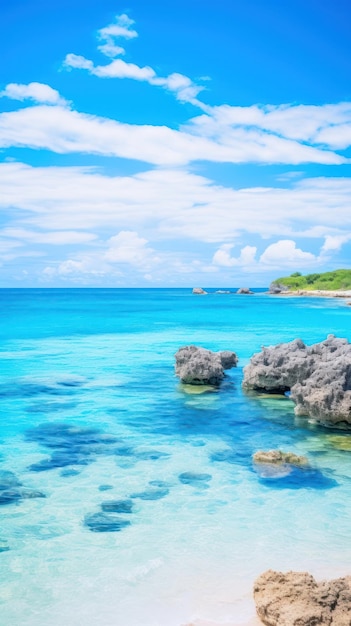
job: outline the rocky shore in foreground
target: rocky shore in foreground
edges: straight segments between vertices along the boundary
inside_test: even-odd
[[[268,570],[257,579],[254,585],[254,596],[257,613],[265,626],[351,626],[351,576],[318,583],[308,572],[289,572],[285,573]]]
[[[330,335],[322,342],[307,346],[300,339],[265,348],[252,356],[248,365],[244,368],[243,389],[247,392],[289,393],[295,405],[295,415],[306,417],[324,426],[351,429],[351,345],[347,339]],[[309,572],[280,572],[269,570],[259,576],[254,583],[253,593],[257,615],[261,623],[267,626],[351,626],[351,575],[328,581],[317,582]],[[192,345],[180,348],[176,354],[176,374],[182,383],[198,386],[209,385],[219,387],[225,375],[225,370],[236,367],[239,358],[234,352],[228,351],[215,352]],[[306,481],[319,473],[313,468],[306,457],[289,451],[275,450],[258,450],[252,456],[253,467],[261,480],[272,481],[293,479],[299,473],[300,478]],[[200,626],[200,621],[187,626]]]

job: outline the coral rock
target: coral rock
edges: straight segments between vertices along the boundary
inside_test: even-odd
[[[180,378],[183,383],[195,385],[218,385],[224,377],[224,370],[229,369],[236,366],[238,359],[234,352],[224,351],[216,353],[206,349],[191,345],[180,348],[175,356],[176,360],[176,375]]]
[[[263,349],[252,357],[249,364],[244,370],[244,378],[243,385],[244,389],[280,393],[291,390],[291,399],[296,403],[295,412],[297,416],[307,416],[324,425],[351,426],[351,345],[347,339],[342,339],[329,335],[326,340],[308,347],[299,339],[286,343]]]
[[[351,626],[351,576],[325,582],[317,583],[313,577],[306,572],[292,572],[284,573],[268,570],[257,579],[254,585],[254,596],[257,613],[264,624],[271,626]]]
[[[309,465],[307,458],[303,456],[297,455],[291,452],[283,452],[279,450],[260,451],[261,450],[256,452],[253,456],[253,461],[256,463],[280,464],[287,464],[299,467]]]

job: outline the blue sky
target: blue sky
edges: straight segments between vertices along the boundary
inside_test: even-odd
[[[271,0],[224,1],[180,0],[176,3],[136,0],[127,5],[114,1],[14,0],[1,8],[0,35],[2,66],[0,77],[0,286],[32,287],[95,286],[266,286],[274,278],[297,270],[308,273],[351,266],[351,166],[351,46],[349,32],[351,9],[347,1],[303,0],[281,3]]]

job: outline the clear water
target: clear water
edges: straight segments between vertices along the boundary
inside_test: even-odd
[[[190,289],[154,290],[1,290],[1,433],[0,482],[17,480],[23,485],[10,487],[28,496],[2,502],[0,540],[0,626],[179,626],[192,623],[248,624],[255,614],[251,587],[256,576],[268,568],[308,570],[319,578],[350,574],[351,435],[317,427],[303,419],[294,418],[292,403],[287,398],[247,397],[241,391],[242,369],[254,352],[266,345],[301,337],[307,344],[322,340],[330,333],[351,339],[351,310],[340,300],[225,295],[192,296]],[[193,395],[182,388],[174,375],[174,354],[180,346],[191,343],[215,350],[232,349],[240,356],[239,367],[230,371],[220,391]],[[281,448],[308,456],[313,470],[274,478],[257,475],[250,457],[257,449]],[[97,518],[103,502],[115,501],[122,511]],[[98,532],[111,517],[130,524],[110,532]]]

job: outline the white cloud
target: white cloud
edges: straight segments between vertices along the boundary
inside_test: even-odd
[[[122,47],[116,44],[115,40],[119,38],[130,39],[138,37],[138,33],[130,28],[135,23],[126,14],[116,15],[115,22],[99,30],[98,35],[99,39],[103,42],[98,48],[103,54],[109,57],[114,57],[125,53],[125,49]]]
[[[124,61],[115,57],[125,54],[125,49],[115,42],[120,38],[132,39],[138,36],[137,32],[130,27],[135,23],[125,14],[116,16],[115,22],[99,30],[98,37],[103,43],[98,46],[99,51],[113,60],[108,65],[96,65],[90,60],[82,56],[71,53],[66,55],[63,66],[68,69],[83,69],[98,77],[105,78],[126,78],[146,82],[152,85],[161,87],[175,94],[176,98],[182,102],[190,102],[201,108],[205,106],[195,98],[204,87],[195,84],[190,78],[179,73],[173,73],[165,77],[159,76],[155,70],[148,66],[142,67],[136,64]]]
[[[310,252],[306,252],[296,247],[296,242],[292,240],[278,240],[276,243],[269,245],[260,257],[259,263],[276,267],[299,267],[308,265],[317,261],[317,257]]]
[[[82,56],[70,53],[66,55],[63,66],[69,69],[83,69],[100,78],[117,78],[122,79],[126,78],[139,81],[143,81],[155,86],[160,86],[174,93],[179,101],[185,102],[189,102],[202,107],[202,104],[196,100],[197,94],[205,88],[194,83],[187,77],[178,73],[174,73],[166,77],[158,76],[154,69],[148,66],[141,67],[136,64],[125,61],[121,59],[115,59],[106,65],[96,65],[90,60]],[[116,56],[123,53],[125,49],[109,46],[110,56]]]
[[[85,282],[89,283],[92,279],[99,279],[111,274],[111,267],[103,263],[99,257],[91,255],[92,256],[83,256],[83,258],[77,260],[73,259],[68,259],[64,261],[47,266],[42,270],[42,278],[51,280],[58,278],[68,279],[78,283]]]
[[[328,236],[343,236],[351,233],[351,214],[350,210],[351,180],[340,178],[314,178],[295,183],[291,188],[262,188],[236,189],[215,185],[210,179],[180,170],[164,169],[153,170],[130,176],[106,176],[94,168],[58,167],[32,167],[18,163],[2,163],[0,167],[0,209],[7,211],[11,206],[11,218],[7,227],[54,232],[63,230],[96,233],[99,229],[115,232],[127,230],[153,233],[152,243],[156,240],[181,240],[185,238],[219,245],[230,244],[246,235],[256,234],[264,238],[295,239],[302,236],[323,239]],[[344,226],[336,231],[335,224]]]
[[[122,231],[107,241],[109,247],[105,254],[106,261],[117,263],[129,264],[133,266],[141,266],[145,272],[147,266],[159,261],[153,249],[147,246],[148,241],[138,235],[138,233],[134,231]]]
[[[328,126],[322,129],[318,134],[317,138],[319,143],[321,143],[331,147],[333,149],[340,150],[348,148],[351,144],[351,120],[350,122],[351,115],[349,115],[347,122],[343,124],[337,124]]]
[[[156,76],[154,70],[148,66],[142,67],[132,63],[128,63],[120,59],[115,59],[108,65],[94,67],[91,71],[91,73],[99,77],[106,78],[127,78],[152,83],[152,81]]]
[[[96,235],[92,233],[79,232],[66,230],[51,232],[50,231],[46,232],[33,231],[22,228],[5,228],[0,231],[0,236],[31,243],[55,245],[67,245],[87,243],[96,239]]]
[[[325,241],[320,252],[323,253],[339,251],[344,244],[351,240],[351,233],[346,233],[348,234],[328,235],[325,237]]]
[[[149,275],[148,280],[154,280],[150,272],[159,266],[161,259],[156,254],[154,249],[148,246],[147,239],[140,237],[136,231],[122,231],[105,241],[99,241],[95,247],[89,252],[78,252],[74,257],[47,265],[41,273],[45,279],[50,280],[57,278],[77,282],[88,282],[98,278],[107,277],[116,279],[127,275],[132,267],[134,275]],[[169,262],[170,256],[166,254],[164,258],[168,257]]]
[[[239,257],[232,257],[230,253],[231,249],[234,247],[233,244],[223,244],[215,253],[213,257],[212,262],[216,265],[223,267],[227,267],[242,266],[242,267],[254,265],[256,262],[255,257],[257,252],[257,248],[253,246],[248,245],[242,248]]]
[[[345,148],[351,144],[351,102],[320,105],[294,105],[290,104],[278,105],[254,105],[246,107],[223,105],[206,109],[209,114],[192,118],[191,123],[201,135],[220,138],[232,133],[236,134],[238,130],[244,128],[258,130],[299,142],[306,142],[312,145],[325,145],[332,149]]]
[[[73,53],[69,53],[71,54],[67,54],[64,62],[64,66],[68,68],[81,69],[85,69],[89,71],[93,70],[94,66],[93,62],[80,55],[77,55]]]
[[[12,83],[8,84],[2,92],[0,92],[0,97],[7,97],[14,100],[24,101],[28,99],[38,103],[64,106],[69,103],[60,96],[59,92],[48,85],[35,82],[27,84],[22,84]]]
[[[268,188],[234,189],[222,187],[205,178],[179,170],[154,170],[130,176],[106,176],[94,168],[57,167],[37,168],[17,163],[0,164],[0,208],[6,215],[11,207],[7,225],[0,232],[6,259],[26,254],[36,255],[42,244],[60,244],[60,253],[46,247],[46,280],[57,278],[90,285],[100,277],[112,277],[124,284],[133,267],[133,283],[146,274],[170,284],[178,284],[185,276],[190,281],[220,270],[220,277],[232,276],[234,271],[257,273],[279,271],[283,268],[305,269],[333,258],[340,244],[350,240],[351,218],[349,207],[351,184],[350,179],[312,179],[297,183],[290,189]],[[322,247],[320,255],[314,255],[310,250],[311,237]],[[270,245],[263,246],[262,239],[270,239]],[[335,228],[335,223],[344,225],[344,230]],[[64,250],[65,243],[75,249]],[[249,245],[254,235],[256,245]],[[233,252],[235,242],[238,252]]]
[[[12,146],[48,149],[58,153],[66,153],[79,152],[136,159],[158,165],[179,165],[198,160],[218,162],[298,163],[307,162],[334,164],[342,163],[344,158],[334,153],[315,148],[286,139],[249,130],[240,129],[235,135],[224,136],[220,139],[191,134],[192,127],[179,131],[163,126],[155,126],[122,124],[116,121],[73,111],[63,107],[52,107],[41,105],[0,114],[0,147]]]

